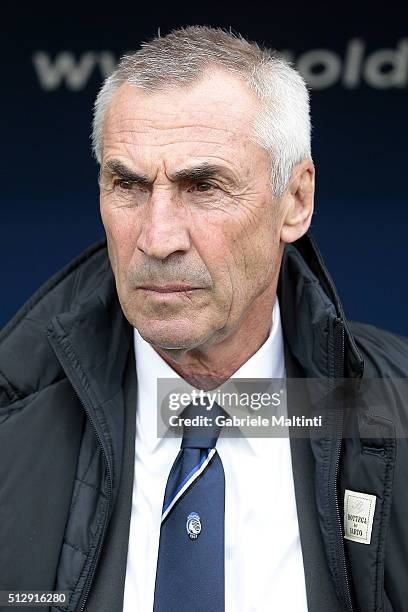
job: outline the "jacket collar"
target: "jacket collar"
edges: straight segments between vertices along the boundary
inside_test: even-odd
[[[278,294],[280,299],[282,323],[286,341],[308,377],[330,377],[334,375],[361,379],[364,368],[364,363],[348,325],[341,302],[332,279],[326,267],[316,244],[309,231],[300,239],[292,244],[286,245],[281,266],[278,287]],[[333,338],[333,329],[337,326],[341,326],[344,333],[344,368],[342,373],[334,372],[333,366],[330,362],[331,357],[330,344]]]

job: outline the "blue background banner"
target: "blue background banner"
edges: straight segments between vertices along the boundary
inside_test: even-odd
[[[308,81],[312,94],[313,156],[317,171],[316,206],[312,230],[339,291],[348,318],[370,322],[406,336],[408,200],[406,182],[408,171],[407,139],[408,133],[408,9],[388,4],[378,13],[372,3],[333,14],[331,4],[277,6],[272,2],[261,6],[202,8],[165,6],[135,7],[93,11],[90,5],[77,12],[39,14],[36,7],[4,9],[2,16],[2,133],[0,256],[1,276],[0,325],[4,325],[36,288],[83,249],[104,235],[98,208],[97,165],[89,150],[93,101],[104,77],[110,73],[122,53],[138,48],[141,41],[183,25],[200,24],[231,28],[247,37],[285,53]]]

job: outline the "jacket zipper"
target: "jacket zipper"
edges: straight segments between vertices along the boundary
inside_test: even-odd
[[[107,509],[105,512],[103,528],[99,537],[98,544],[86,580],[84,588],[81,594],[82,602],[80,605],[79,612],[83,612],[88,598],[92,582],[102,546],[103,536],[106,530],[112,498],[112,475],[110,467],[99,433],[91,416],[88,401],[81,396],[80,386],[76,384],[75,377],[70,377],[70,381],[75,392],[86,414],[97,439],[104,461],[107,475],[108,493],[108,498]],[[62,366],[65,371],[70,371],[70,364],[66,363],[65,355],[61,350],[59,346],[52,336],[46,333],[52,340],[54,350]]]
[[[334,495],[339,534],[338,547],[342,564],[344,581],[345,587],[346,601],[350,612],[353,612],[353,606],[351,598],[350,588],[347,570],[343,540],[343,534],[340,513],[337,490],[339,475],[339,468],[342,445],[342,440],[341,438],[338,447],[335,468]],[[344,338],[345,334],[343,322],[340,318],[336,318],[336,324],[340,326],[341,331],[340,346],[337,346],[338,342],[338,334],[335,335],[335,377],[340,371],[343,372],[344,362]]]
[[[346,587],[346,599],[350,612],[353,612],[353,607],[351,599],[350,589],[346,563],[345,556],[344,547],[342,543],[343,538],[342,527],[339,508],[337,492],[337,484],[342,443],[340,442],[338,450],[336,463],[335,474],[335,490],[336,508],[337,518],[340,536],[340,540],[341,544],[339,546],[340,555],[342,562],[344,580]]]

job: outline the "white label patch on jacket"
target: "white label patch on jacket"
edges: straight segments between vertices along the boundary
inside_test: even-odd
[[[364,493],[348,490],[346,488],[344,499],[344,521],[345,539],[365,544],[370,544],[373,521],[376,503],[376,496],[371,494]]]

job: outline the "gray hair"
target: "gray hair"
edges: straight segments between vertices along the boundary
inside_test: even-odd
[[[165,90],[172,86],[181,87],[197,82],[210,66],[218,66],[242,78],[260,101],[260,111],[253,125],[253,140],[268,151],[271,157],[271,184],[274,196],[281,197],[287,186],[294,166],[301,161],[311,157],[311,132],[309,94],[305,81],[289,62],[273,50],[262,48],[256,43],[248,41],[241,36],[220,29],[201,26],[191,26],[175,30],[163,37],[159,35],[149,42],[143,43],[138,51],[123,56],[116,69],[104,82],[95,100],[92,139],[94,156],[101,164],[103,127],[106,112],[117,89],[126,81],[145,91]]]

